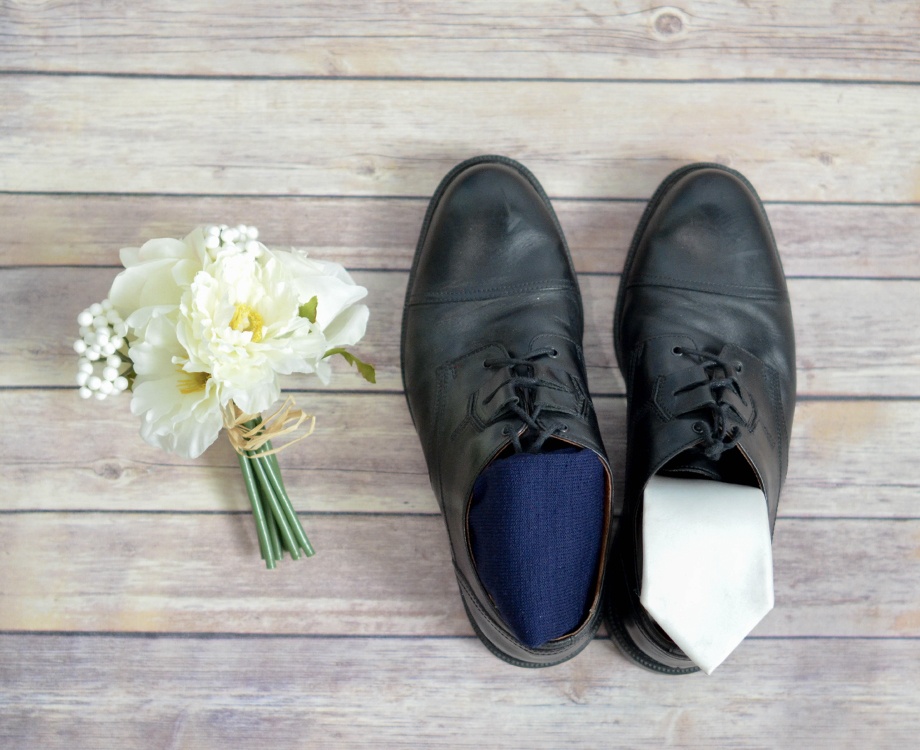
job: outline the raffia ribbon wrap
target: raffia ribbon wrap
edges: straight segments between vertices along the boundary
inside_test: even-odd
[[[297,432],[306,421],[310,424],[304,433],[283,445],[260,452],[266,456],[276,454],[312,434],[315,427],[315,415],[309,415],[297,408],[293,398],[289,395],[278,409],[263,420],[260,414],[245,414],[231,401],[224,410],[224,423],[231,445],[239,455],[246,456],[248,451],[257,451],[267,443],[279,437]]]

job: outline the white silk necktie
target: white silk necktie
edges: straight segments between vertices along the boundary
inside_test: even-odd
[[[640,601],[651,616],[692,661],[709,675],[730,654],[773,607],[773,568],[769,520],[765,498],[761,489],[714,481],[653,476],[644,493],[642,531],[643,565]]]

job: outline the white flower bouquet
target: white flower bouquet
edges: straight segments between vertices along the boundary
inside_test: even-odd
[[[80,397],[101,399],[131,390],[131,412],[141,419],[141,437],[150,444],[192,460],[202,454],[225,429],[239,459],[256,524],[261,553],[268,568],[273,568],[286,549],[293,559],[314,554],[284,487],[271,439],[301,431],[298,440],[311,434],[315,419],[299,410],[289,396],[268,418],[261,415],[281,399],[279,376],[294,373],[315,374],[326,384],[331,376],[329,357],[340,354],[372,383],[375,370],[347,350],[364,336],[369,308],[359,303],[367,294],[339,264],[312,259],[299,250],[271,250],[260,242],[255,227],[221,225],[194,230],[182,240],[164,238],[150,240],[141,247],[121,249],[122,271],[114,280],[106,300],[92,305],[79,314],[80,338],[73,344],[79,360],[77,379]]]

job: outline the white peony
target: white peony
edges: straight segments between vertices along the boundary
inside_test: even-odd
[[[260,253],[246,252],[224,255],[198,273],[181,300],[177,336],[186,350],[194,369],[209,372],[222,385],[224,398],[235,402],[244,412],[253,413],[269,408],[281,395],[277,375],[307,371],[317,336],[311,336],[311,322],[299,314],[300,303],[291,276],[269,250],[259,247]]]
[[[242,226],[237,229],[215,228],[194,231],[183,240],[158,239],[121,252],[125,270],[116,277],[108,297],[127,325],[136,375],[132,411],[143,418],[142,435],[148,442],[187,457],[198,457],[216,438],[223,423],[223,412],[232,400],[245,414],[266,411],[280,396],[279,374],[316,373],[325,384],[331,374],[326,357],[332,352],[357,343],[364,335],[368,318],[368,307],[357,303],[367,295],[339,264],[314,260],[299,251],[272,251],[255,240],[256,230]],[[358,361],[359,368],[373,369]]]

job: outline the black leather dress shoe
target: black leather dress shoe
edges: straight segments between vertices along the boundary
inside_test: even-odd
[[[404,311],[401,350],[402,374],[408,403],[426,458],[432,486],[446,522],[459,589],[470,621],[480,638],[497,656],[521,667],[543,667],[566,661],[587,645],[600,623],[602,582],[608,545],[611,489],[610,475],[587,385],[582,350],[583,313],[579,289],[563,234],[548,199],[536,179],[520,164],[500,156],[481,156],[457,165],[442,181],[429,205],[410,275]],[[482,570],[491,560],[475,560],[470,517],[474,486],[487,467],[522,452],[567,454],[584,450],[592,452],[604,490],[598,500],[595,559],[585,590],[584,602],[570,629],[544,643],[527,645],[511,623],[516,613],[499,610],[495,594],[483,582]],[[567,487],[559,486],[555,503],[565,506]]]
[[[627,387],[628,420],[626,495],[606,587],[606,612],[613,639],[627,656],[648,669],[670,674],[692,673],[698,669],[645,610],[639,600],[642,577],[642,497],[652,476],[695,477],[760,488],[765,496],[771,535],[785,476],[795,400],[795,349],[790,303],[781,263],[764,209],[752,186],[739,173],[716,164],[696,164],[677,170],[664,181],[648,205],[634,237],[620,285],[614,323],[617,359]]]

